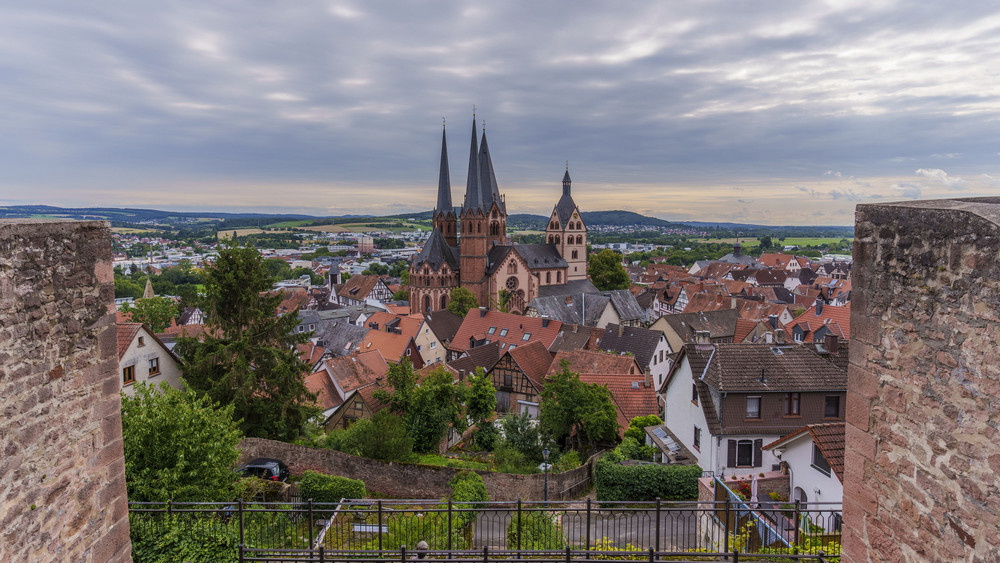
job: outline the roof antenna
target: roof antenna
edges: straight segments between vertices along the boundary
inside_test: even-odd
[[[446,121],[444,115],[442,118],[442,124],[444,128],[446,125]]]
[[[473,104],[473,115],[475,119],[476,113],[476,106],[477,105]]]
[[[566,160],[566,170],[568,173],[568,160]]]

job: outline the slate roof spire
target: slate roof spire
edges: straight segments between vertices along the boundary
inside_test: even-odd
[[[439,181],[436,213],[447,213],[452,211],[452,204],[449,165],[447,152],[446,135],[443,127],[442,136],[441,163],[440,164]]]
[[[490,208],[495,201],[502,212],[504,207],[499,191],[485,133],[485,124],[480,146],[479,157],[481,199],[484,213]]]
[[[571,180],[568,171],[568,162],[567,160],[566,169],[562,180],[563,188],[563,194],[567,196],[571,196]]]
[[[468,210],[479,209],[483,207],[480,186],[479,153],[477,144],[476,127],[476,118],[474,113],[473,117],[467,185],[464,203],[464,208]]]
[[[574,211],[577,207],[571,195],[571,181],[568,172],[568,164],[562,181],[563,187],[562,195],[556,205],[556,210],[560,223],[561,228],[565,229]]]

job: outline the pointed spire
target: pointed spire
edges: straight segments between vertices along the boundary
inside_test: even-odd
[[[452,204],[449,165],[447,151],[446,136],[443,128],[442,135],[442,143],[437,204],[435,215],[439,213],[449,213],[452,209]]]
[[[147,278],[143,294],[143,298],[146,299],[151,298],[156,296],[152,286],[151,281],[149,277]]]
[[[564,176],[562,180],[563,188],[563,195],[571,195],[571,180],[568,171],[568,160],[566,166],[566,170]]]
[[[484,130],[480,146],[479,156],[480,178],[480,185],[483,209],[486,210],[495,202],[502,208],[502,204],[494,171],[486,137],[485,130]]]
[[[480,189],[480,178],[479,163],[476,130],[476,119],[474,113],[473,117],[469,164],[467,180],[467,188],[465,196],[464,205],[464,209],[478,209],[482,207],[482,203]]]

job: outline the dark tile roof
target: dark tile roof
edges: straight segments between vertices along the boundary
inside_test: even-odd
[[[456,249],[448,245],[443,234],[436,227],[431,233],[420,252],[413,259],[413,263],[414,267],[418,267],[424,264],[430,265],[431,270],[436,271],[440,269],[442,265],[446,263],[454,270],[458,268],[458,261]]]
[[[466,351],[466,355],[457,359],[447,363],[447,366],[452,369],[457,373],[463,372],[468,373],[473,373],[477,367],[481,367],[486,371],[490,370],[497,362],[501,356],[499,342],[491,342],[491,343],[471,348]]]
[[[363,275],[359,274],[353,276],[342,285],[336,294],[345,298],[363,301],[372,291],[380,281],[379,275]]]
[[[568,264],[562,257],[554,244],[515,244],[513,248],[524,260],[528,267],[534,269],[567,268]]]
[[[539,316],[545,316],[567,324],[579,324],[593,326],[599,321],[608,304],[612,298],[601,294],[578,294],[572,295],[545,297],[537,297],[528,304],[529,309],[534,308]]]
[[[759,285],[775,285],[784,283],[788,276],[786,272],[782,270],[772,269],[757,269],[753,277]]]
[[[568,325],[564,324],[562,329],[549,348],[550,352],[555,353],[564,350],[588,349],[592,341],[598,341],[603,338],[604,330],[593,327],[575,325]]]
[[[428,326],[438,339],[443,343],[447,343],[453,340],[462,323],[463,318],[445,309],[426,313],[423,313],[423,317]]]
[[[696,381],[696,387],[698,392],[700,405],[706,419],[706,423],[709,429],[709,433],[713,435],[718,435],[722,433],[722,429],[720,421],[710,390],[706,384],[701,381]]]
[[[709,311],[694,313],[685,313],[665,316],[661,318],[686,342],[693,342],[695,331],[708,331],[713,339],[733,337],[735,335],[736,321],[739,317],[738,311],[733,309]]]
[[[600,293],[600,290],[588,279],[577,280],[569,281],[563,284],[549,285],[543,285],[538,288],[538,297],[548,297],[557,296],[576,295],[584,293],[589,294],[593,294]]]
[[[611,322],[606,328],[604,337],[600,343],[600,349],[616,353],[631,352],[639,365],[645,367],[650,365],[653,355],[660,340],[665,338],[662,332],[639,327],[622,327]]]
[[[827,361],[809,347],[799,346],[778,346],[762,344],[734,344],[714,344],[714,351],[701,379],[715,390],[722,392],[799,392],[822,391],[845,391],[847,387],[847,376],[846,371]],[[687,345],[689,353],[696,345]]]
[[[318,344],[324,347],[334,356],[342,356],[352,353],[363,339],[370,329],[352,324],[345,319],[341,319],[324,325],[313,334]]]
[[[487,255],[487,275],[491,275],[496,272],[496,271],[512,249],[512,247],[508,245],[497,245],[490,248]]]
[[[634,295],[629,290],[614,290],[602,292],[601,294],[610,297],[612,304],[620,317],[624,321],[644,320],[645,312],[643,308],[639,306]]]

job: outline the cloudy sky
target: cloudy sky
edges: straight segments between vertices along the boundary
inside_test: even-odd
[[[463,197],[473,103],[485,122],[497,175],[511,212],[548,213],[558,196],[565,161],[569,161],[577,203],[585,210],[628,209],[668,219],[764,222],[775,224],[851,224],[857,202],[1000,194],[1000,6],[984,2],[900,2],[876,0],[737,2],[409,2],[61,1],[8,3],[0,12],[0,204],[104,205],[186,210],[297,212],[313,214],[392,213],[430,209],[435,198],[442,117],[447,117],[454,199]]]

